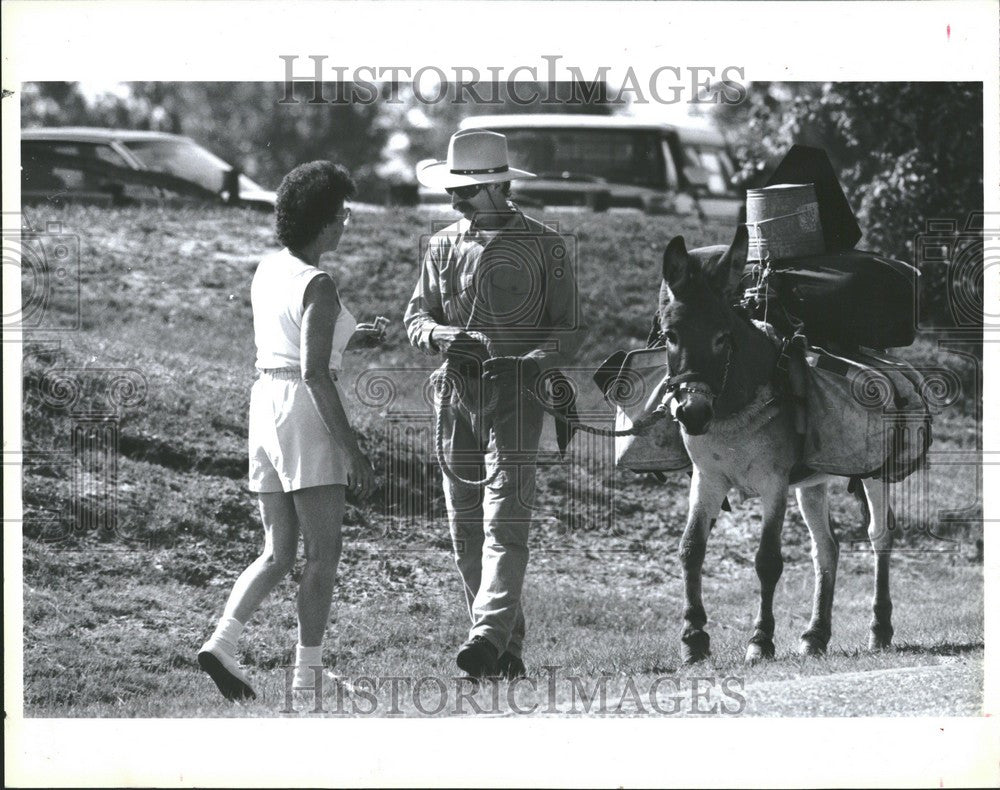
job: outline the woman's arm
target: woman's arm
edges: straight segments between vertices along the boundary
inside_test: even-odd
[[[371,487],[374,481],[371,465],[361,451],[355,433],[351,427],[338,392],[330,376],[329,365],[334,327],[341,308],[338,292],[332,278],[326,275],[314,277],[306,289],[303,299],[304,309],[300,341],[302,378],[324,424],[331,435],[348,455],[348,484],[364,496]]]

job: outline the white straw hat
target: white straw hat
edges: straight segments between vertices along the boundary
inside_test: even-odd
[[[534,178],[535,174],[509,166],[508,158],[507,141],[504,135],[484,129],[470,129],[457,132],[450,138],[447,160],[425,164],[417,167],[417,178],[426,187],[444,189],[478,184],[499,182],[522,178]]]

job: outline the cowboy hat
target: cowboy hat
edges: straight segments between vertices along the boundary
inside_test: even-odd
[[[418,165],[417,178],[426,187],[444,189],[486,183],[502,182],[520,178],[534,178],[535,174],[509,166],[507,140],[504,135],[484,129],[470,129],[457,132],[450,139],[447,160]]]

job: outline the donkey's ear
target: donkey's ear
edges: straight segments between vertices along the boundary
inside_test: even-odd
[[[693,273],[690,259],[687,252],[683,236],[675,236],[668,244],[664,252],[662,270],[663,282],[672,294],[676,294],[683,290],[691,281]]]
[[[711,276],[714,285],[728,297],[733,297],[739,286],[748,257],[748,230],[744,224],[738,224],[733,241],[714,266]]]

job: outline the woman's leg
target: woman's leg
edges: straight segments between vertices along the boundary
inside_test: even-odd
[[[295,561],[298,537],[298,524],[292,495],[288,493],[260,493],[260,508],[265,534],[265,544],[261,555],[244,570],[234,585],[221,618],[213,634],[200,650],[198,656],[199,666],[208,673],[226,699],[238,701],[257,697],[248,678],[236,659],[236,644],[244,625],[267,595],[290,570]]]
[[[321,645],[329,616],[333,589],[342,546],[341,529],[345,504],[345,485],[325,485],[293,491],[295,511],[303,538],[306,558],[298,593],[299,645],[305,647],[317,647]]]
[[[270,592],[290,571],[294,565],[297,552],[299,528],[295,504],[291,493],[260,493],[260,511],[265,533],[265,542],[263,550],[259,557],[245,569],[235,583],[224,610],[223,619],[232,618],[245,624]]]

